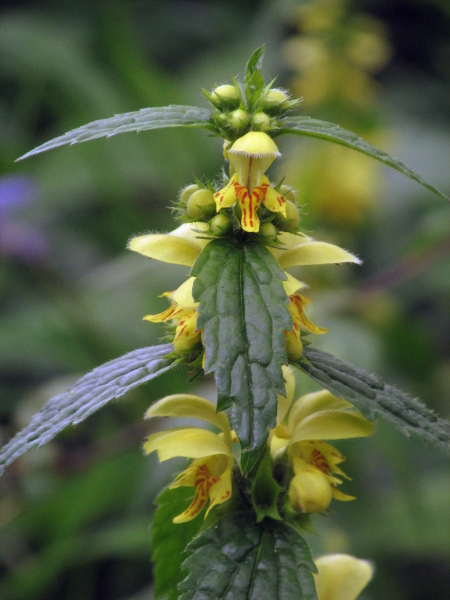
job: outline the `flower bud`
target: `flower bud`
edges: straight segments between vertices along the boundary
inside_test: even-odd
[[[219,106],[236,107],[239,105],[240,101],[237,90],[233,85],[228,84],[219,86],[213,90],[211,97],[211,101]]]
[[[277,89],[272,89],[268,91],[268,92],[263,102],[263,107],[265,111],[272,112],[276,112],[288,108],[289,97],[284,91]]]
[[[253,128],[259,131],[267,131],[271,126],[271,119],[266,113],[262,112],[258,112],[253,115],[251,120]]]
[[[290,484],[288,493],[290,503],[295,510],[302,513],[309,513],[322,512],[326,510],[331,502],[332,496],[331,486],[325,475],[319,469],[308,464],[301,472],[294,476]]]
[[[297,207],[291,200],[286,200],[286,206],[285,204],[286,212],[286,216],[283,216],[280,212],[276,216],[275,222],[281,226],[286,229],[294,229],[298,226],[300,219],[299,212]]]
[[[199,186],[196,184],[190,184],[181,190],[180,197],[180,202],[183,204],[187,204],[188,200],[189,200],[193,193],[199,190]]]
[[[213,217],[209,223],[211,233],[215,235],[222,235],[229,231],[232,225],[230,217],[225,212],[221,212]]]
[[[187,214],[194,219],[206,217],[215,213],[216,209],[213,192],[208,189],[197,189],[190,197],[187,203]]]
[[[249,121],[249,116],[247,112],[242,109],[237,109],[230,113],[228,120],[230,127],[238,131],[245,129],[248,125]]]
[[[259,232],[262,237],[264,237],[265,241],[269,243],[272,242],[276,241],[278,233],[278,232],[275,226],[270,222],[265,221],[267,222],[262,223],[260,227],[260,231]]]
[[[291,186],[284,184],[282,186],[281,184],[279,191],[286,199],[286,200],[290,200],[291,202],[295,202],[296,196],[294,190]]]

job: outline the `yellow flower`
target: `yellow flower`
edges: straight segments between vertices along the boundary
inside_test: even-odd
[[[176,457],[184,457],[194,459],[190,466],[177,476],[171,488],[186,486],[195,488],[195,496],[190,506],[182,513],[173,519],[173,523],[182,523],[197,517],[209,499],[209,506],[205,517],[213,507],[226,501],[231,497],[233,457],[231,452],[232,436],[227,416],[223,413],[216,413],[216,408],[210,401],[194,395],[181,394],[166,397],[151,406],[145,414],[145,418],[162,417],[180,417],[201,419],[212,424],[222,431],[220,435],[204,429],[191,427],[182,427],[151,434],[144,444],[144,449],[147,454],[157,450],[159,460],[163,461]]]
[[[335,554],[321,557],[315,561],[319,573],[314,575],[318,600],[355,600],[366,586],[372,578],[374,569],[370,562],[356,558],[352,556],[344,554]]]
[[[194,302],[192,295],[192,288],[195,278],[191,277],[186,281],[174,292],[166,292],[161,295],[170,298],[171,306],[165,311],[156,315],[146,315],[144,319],[154,323],[172,321],[177,324],[174,340],[174,349],[177,354],[182,354],[188,351],[200,341],[201,336],[201,332],[196,329],[197,313],[198,302]]]
[[[288,357],[292,360],[297,360],[301,356],[303,347],[301,339],[301,333],[305,331],[317,334],[322,334],[327,333],[328,330],[315,325],[306,317],[303,308],[310,300],[298,293],[296,293],[289,296],[290,303],[288,307],[292,317],[293,323],[293,330],[289,332],[285,332],[286,340],[286,345]]]
[[[348,402],[338,398],[325,390],[300,397],[289,410],[293,397],[293,383],[286,386],[287,394],[286,398],[279,397],[279,405],[276,428],[272,433],[270,444],[271,453],[274,458],[287,451],[294,474],[289,491],[289,498],[293,507],[300,512],[321,512],[327,508],[333,498],[343,501],[352,500],[352,497],[342,493],[336,487],[342,483],[341,477],[348,478],[338,465],[345,460],[338,450],[323,440],[342,439],[367,436],[373,433],[373,424]],[[288,369],[284,370],[285,380]]]
[[[235,141],[233,145],[224,150],[230,162],[230,172],[231,178],[228,184],[215,194],[217,213],[223,208],[230,208],[238,201],[241,211],[241,226],[244,231],[253,232],[258,232],[260,227],[257,211],[262,202],[271,212],[280,212],[286,217],[286,199],[271,186],[269,180],[264,174],[275,158],[280,156],[277,146],[266,133],[251,131]]]
[[[128,246],[130,250],[138,252],[147,257],[169,263],[180,264],[192,267],[197,257],[210,241],[205,235],[209,229],[206,223],[187,223],[168,234],[149,234],[135,237],[130,240]],[[268,248],[282,269],[297,266],[343,263],[347,262],[361,264],[358,258],[340,247],[324,242],[317,241],[308,236],[283,232],[278,236],[279,248]],[[192,287],[194,278],[190,278],[176,292],[163,294],[171,298],[172,305],[168,310],[158,315],[147,315],[145,319],[154,322],[173,320],[178,323],[175,339],[176,351],[183,352],[189,349],[198,341],[200,332],[196,330],[197,306],[192,297]],[[298,293],[306,285],[285,271],[286,278],[283,282],[284,289],[290,301],[289,308],[293,318],[294,326],[292,332],[287,332],[286,337],[288,355],[293,360],[298,359],[302,351],[300,336],[302,328],[315,333],[325,333],[326,330],[316,326],[309,321],[304,314],[303,306],[310,301]]]

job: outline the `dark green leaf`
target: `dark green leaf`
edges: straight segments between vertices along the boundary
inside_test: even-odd
[[[121,133],[157,129],[171,127],[198,127],[209,128],[210,110],[191,106],[170,105],[165,107],[152,107],[133,112],[119,114],[111,118],[97,120],[73,130],[65,134],[47,142],[22,156],[18,160],[61,146],[69,144],[71,145],[104,137],[111,137]]]
[[[306,542],[295,530],[283,523],[266,519],[262,523],[256,524],[253,513],[241,513],[225,517],[195,538],[187,548],[189,555],[182,567],[189,573],[185,580],[179,586],[181,591],[180,600],[316,600],[315,586],[312,574],[316,569]]]
[[[248,62],[246,68],[245,81],[246,86],[256,71],[261,69],[265,48],[263,44],[253,53]]]
[[[306,117],[288,117],[279,121],[280,130],[274,135],[294,134],[313,137],[322,139],[351,148],[375,159],[397,170],[442,198],[446,200],[450,200],[446,195],[404,164],[378,149],[354,133],[350,131],[343,129],[336,124]]]
[[[204,330],[203,341],[205,348],[205,371],[215,373],[218,390],[218,407],[221,411],[231,406],[231,422],[240,440],[242,452],[241,465],[244,473],[249,472],[256,463],[268,437],[268,430],[276,425],[277,393],[284,394],[285,390],[281,367],[287,361],[284,331],[292,329],[292,321],[287,306],[288,300],[282,284],[284,274],[266,247],[258,243],[251,243],[241,246],[228,240],[214,240],[208,244],[197,259],[191,273],[196,277],[193,290],[194,298],[200,302],[197,328]]]
[[[422,403],[399,390],[385,383],[379,378],[331,355],[311,347],[304,348],[302,359],[295,364],[313,379],[336,396],[346,399],[353,404],[369,419],[373,421],[379,416],[393,425],[406,436],[414,435],[425,442],[436,445],[446,452],[450,452],[450,425],[447,421],[440,419]]]
[[[276,520],[281,520],[278,508],[278,498],[283,489],[275,480],[273,476],[273,467],[270,452],[266,451],[258,466],[258,469],[252,486],[251,495],[253,504],[258,522],[262,521],[264,518],[269,517]]]
[[[102,365],[84,376],[69,390],[50,399],[32,418],[27,426],[13,437],[0,451],[0,476],[7,466],[30,449],[46,444],[69,425],[76,425],[112,400],[119,397],[170,369],[174,364],[173,359],[164,358],[174,349],[171,343],[136,350]]]
[[[172,490],[166,489],[158,496],[157,501],[158,507],[155,513],[152,526],[152,555],[154,563],[154,571],[155,597],[167,600],[177,600],[178,596],[177,586],[186,575],[181,568],[182,563],[185,558],[184,552],[188,544],[198,532],[203,523],[203,517],[199,516],[187,523],[177,524],[172,523],[173,518],[184,511],[190,504],[193,498],[194,488],[180,487]]]

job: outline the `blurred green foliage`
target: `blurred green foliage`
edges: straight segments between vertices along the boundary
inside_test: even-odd
[[[5,442],[50,396],[65,389],[80,374],[129,350],[156,342],[162,330],[141,321],[143,314],[159,312],[166,304],[156,296],[181,284],[185,269],[159,267],[123,250],[131,234],[172,228],[168,204],[195,175],[213,177],[222,164],[221,144],[197,131],[161,131],[125,136],[54,151],[15,165],[13,160],[34,146],[81,124],[117,113],[170,103],[201,104],[200,88],[225,83],[259,44],[267,43],[264,71],[268,77],[280,73],[277,85],[288,86],[299,76],[286,57],[293,40],[310,35],[299,22],[297,7],[328,2],[265,1],[62,2],[3,2],[0,17],[0,386],[0,436]],[[171,473],[141,455],[140,445],[150,426],[141,421],[146,406],[157,397],[186,389],[187,377],[166,375],[92,417],[45,448],[24,457],[0,480],[0,597],[10,600],[132,599],[151,598],[150,525],[155,497]],[[444,417],[449,415],[450,353],[449,207],[406,179],[377,166],[377,188],[356,226],[328,219],[307,205],[305,222],[318,238],[339,242],[364,258],[363,268],[311,268],[299,274],[311,287],[313,320],[331,330],[316,345],[371,371],[421,398]],[[315,520],[320,536],[309,539],[316,552],[345,551],[376,561],[377,576],[363,597],[418,600],[447,598],[450,568],[449,471],[443,457],[381,425],[373,438],[339,445],[347,458],[346,471],[354,478],[345,491],[359,496],[356,502],[333,507],[329,518]],[[373,77],[375,89],[370,108],[371,124],[383,131],[379,145],[449,193],[450,13],[446,0],[366,0],[345,3],[341,31],[350,31],[356,13],[378,19],[390,46],[390,57]],[[279,172],[300,187],[302,202],[312,201],[322,171],[320,161],[306,173],[307,156],[322,149],[321,142],[288,141],[279,144],[284,156],[295,155]],[[303,111],[357,129],[362,107],[343,106],[332,98],[308,111]],[[311,384],[299,379],[299,394]],[[366,134],[366,119],[357,133]]]

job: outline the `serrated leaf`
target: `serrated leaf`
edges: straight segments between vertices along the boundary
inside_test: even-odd
[[[246,85],[250,80],[256,71],[261,69],[265,48],[263,44],[252,54],[246,65],[245,81]]]
[[[181,565],[185,558],[184,551],[189,543],[203,525],[203,520],[201,516],[185,523],[177,524],[172,523],[173,518],[184,511],[190,504],[193,498],[193,488],[181,487],[173,489],[165,489],[158,497],[156,502],[158,506],[154,516],[152,527],[152,557],[155,564],[153,571],[155,595],[156,599],[163,598],[167,600],[178,600],[178,585],[185,576],[182,571]]]
[[[339,125],[304,116],[305,117],[290,117],[279,120],[280,130],[276,132],[276,136],[288,134],[295,134],[323,139],[353,149],[377,160],[395,169],[434,193],[442,198],[446,200],[450,200],[446,195],[411,169],[401,162],[375,147],[353,132],[343,129]]]
[[[257,525],[253,513],[241,513],[225,517],[195,538],[187,548],[189,555],[182,567],[189,573],[185,580],[180,584],[180,600],[305,600],[317,600],[313,575],[316,569],[306,542],[295,530],[283,523],[267,519]]]
[[[197,259],[191,273],[196,278],[193,288],[194,299],[199,301],[197,328],[203,330],[203,343],[205,347],[205,372],[214,372],[218,390],[218,409],[223,410],[231,406],[231,423],[241,443],[241,467],[246,474],[256,463],[268,437],[268,430],[276,425],[277,393],[284,394],[284,383],[281,366],[287,362],[284,330],[292,330],[292,320],[287,307],[288,300],[282,284],[285,275],[266,247],[258,243],[237,244],[229,240],[214,240],[207,245]]]
[[[210,128],[209,120],[211,116],[210,110],[192,106],[170,105],[163,107],[155,107],[145,108],[138,111],[119,114],[110,118],[97,120],[68,132],[41,145],[22,156],[16,160],[21,160],[34,155],[63,145],[80,143],[104,137],[110,137],[122,133],[173,127],[197,127]]]
[[[32,418],[27,426],[13,437],[0,451],[0,476],[8,465],[32,448],[41,446],[47,443],[69,425],[76,425],[112,400],[158,376],[174,366],[173,359],[165,358],[173,349],[172,344],[165,344],[136,350],[96,368],[76,382],[71,389],[50,399]]]
[[[370,374],[347,362],[341,360],[329,354],[310,347],[304,348],[302,359],[294,364],[317,382],[338,397],[346,399],[357,407],[369,420],[374,421],[378,415],[391,424],[403,434],[408,437],[414,435],[423,441],[438,446],[445,452],[450,453],[450,424],[446,421],[437,417],[434,412],[416,399],[390,385],[383,382],[378,376]]]

